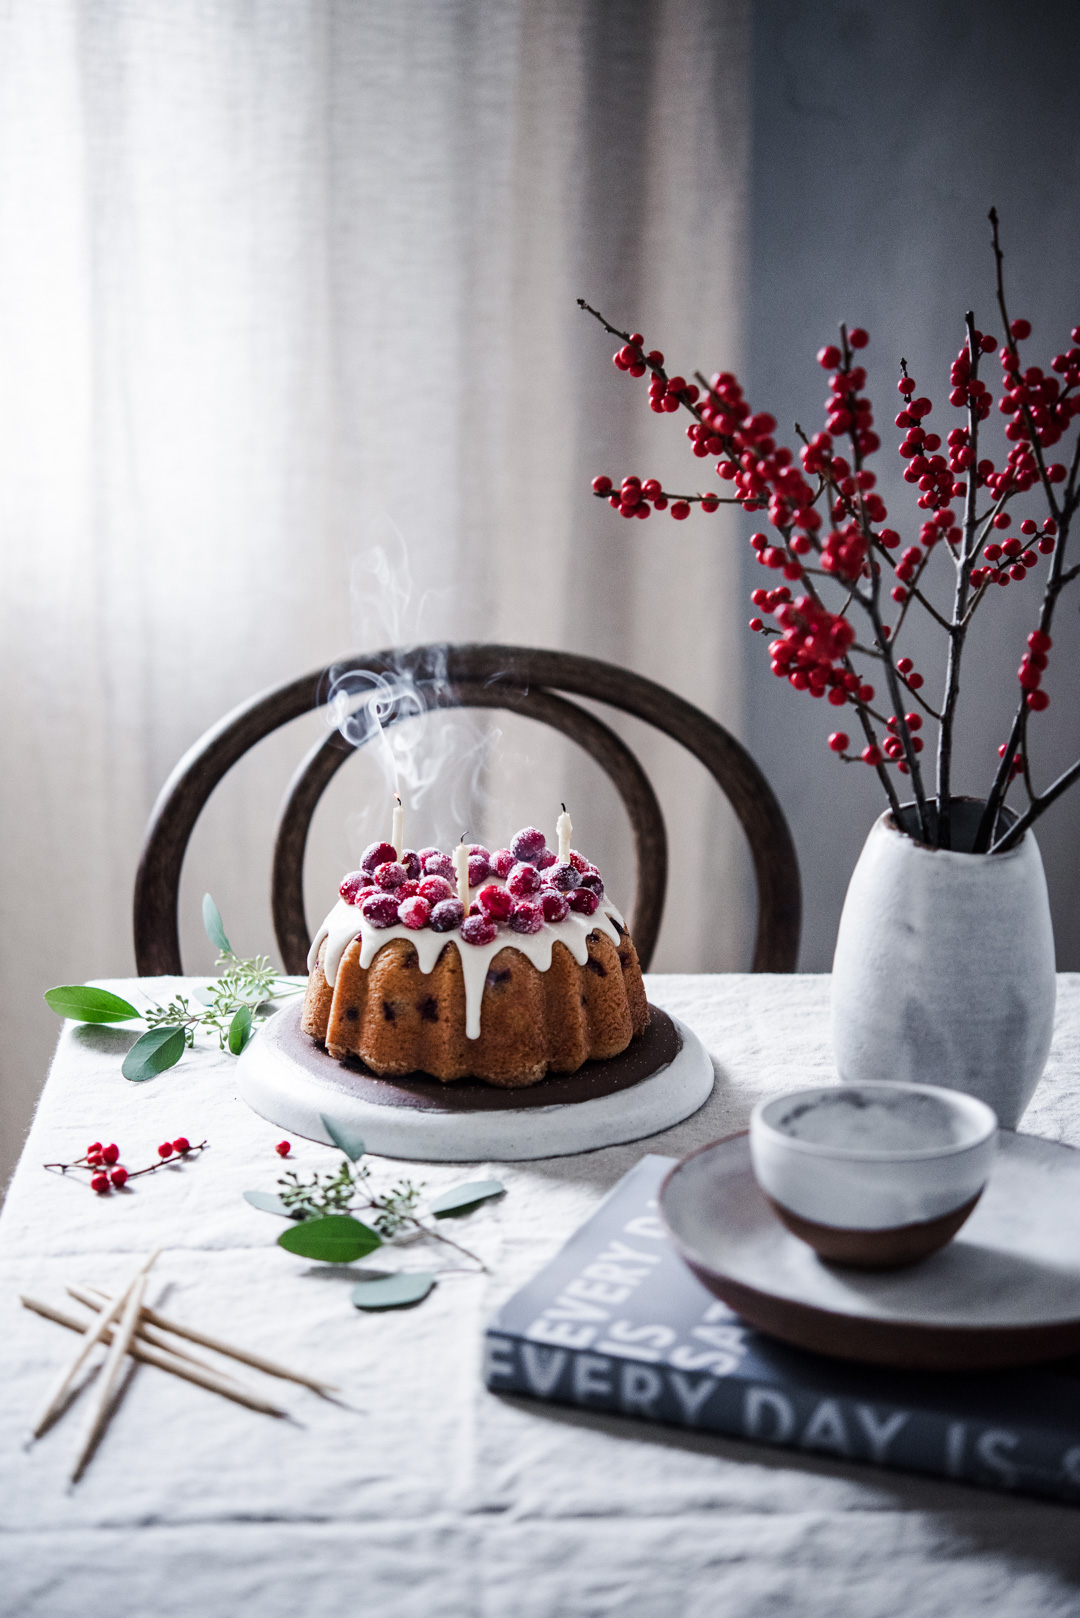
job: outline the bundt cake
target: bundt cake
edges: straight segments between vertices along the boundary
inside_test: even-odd
[[[453,858],[433,847],[415,852],[376,842],[365,851],[360,869],[342,880],[340,897],[312,943],[302,1028],[336,1058],[358,1057],[380,1077],[424,1073],[446,1082],[471,1076],[504,1088],[537,1084],[549,1072],[572,1073],[589,1059],[614,1057],[647,1028],[649,1012],[636,951],[620,913],[606,898],[598,869],[566,846],[567,834],[560,824],[561,861],[534,827],[517,833],[507,850],[460,846]]]

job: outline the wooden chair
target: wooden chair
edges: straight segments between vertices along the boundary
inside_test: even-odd
[[[637,899],[631,926],[643,968],[649,966],[659,930],[667,881],[667,839],[657,797],[633,753],[608,726],[561,693],[583,696],[642,719],[682,744],[702,762],[731,802],[749,842],[756,880],[758,908],[753,971],[788,972],[795,970],[801,922],[801,893],[797,857],[785,817],[763,774],[739,742],[705,713],[651,680],[607,662],[571,653],[488,644],[418,646],[357,657],[274,688],[235,709],[202,737],[178,764],[161,792],[150,817],[134,888],[134,937],[139,975],[181,973],[177,913],[182,862],[197,818],[219,780],[248,749],[281,726],[329,701],[332,679],[373,677],[406,683],[426,709],[462,707],[506,709],[548,724],[584,747],[614,782],[632,822],[637,868]],[[289,784],[279,817],[272,866],[272,914],[285,972],[304,973],[310,939],[303,910],[302,870],[309,827],[320,795],[356,747],[335,729],[308,752]],[[413,703],[406,714],[390,709],[384,725],[417,712]]]

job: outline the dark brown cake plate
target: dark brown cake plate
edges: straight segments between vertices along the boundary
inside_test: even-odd
[[[330,1139],[321,1121],[323,1113],[362,1137],[369,1151],[392,1157],[432,1161],[513,1161],[565,1155],[650,1136],[696,1112],[711,1092],[714,1077],[711,1059],[691,1029],[653,1006],[649,1028],[621,1054],[608,1060],[587,1062],[576,1074],[552,1075],[535,1085],[505,1089],[468,1079],[445,1084],[419,1073],[395,1079],[379,1077],[357,1059],[338,1061],[301,1031],[299,1000],[277,1013],[246,1048],[236,1067],[240,1092],[253,1109],[287,1131],[321,1141]]]
[[[822,1260],[782,1224],[753,1176],[747,1133],[710,1143],[673,1167],[661,1189],[660,1211],[678,1251],[702,1282],[752,1325],[790,1343],[828,1355],[907,1369],[972,1371],[1031,1363],[1080,1352],[1080,1152],[1052,1141],[1002,1130],[993,1173],[972,1215],[947,1247],[902,1269],[872,1272]]]

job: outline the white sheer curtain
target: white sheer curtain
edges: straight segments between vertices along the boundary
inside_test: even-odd
[[[13,1161],[56,1031],[40,995],[49,984],[131,971],[130,890],[145,817],[172,763],[206,726],[257,689],[389,638],[476,637],[564,647],[611,658],[662,680],[739,730],[734,558],[724,521],[622,523],[587,490],[595,470],[688,476],[679,437],[610,366],[611,343],[574,306],[578,293],[642,329],[680,365],[739,363],[747,147],[747,0],[408,0],[8,0],[0,6],[0,507],[4,788],[2,804],[3,1168]],[[753,912],[738,835],[699,770],[628,730],[660,782],[676,858],[658,967],[713,969],[744,962]],[[268,840],[277,801],[302,739],[267,742],[222,790],[194,840],[184,887],[186,966],[207,969],[196,900],[211,885],[243,950],[269,949]],[[488,835],[505,834],[519,818],[551,820],[554,799],[571,791],[582,842],[613,866],[612,888],[631,882],[613,799],[587,767],[511,720],[486,764]],[[309,885],[313,912],[326,903],[336,870],[387,810],[382,776],[354,765],[321,814]],[[367,565],[376,542],[414,584],[408,600],[374,592]],[[416,812],[417,831],[434,829],[436,792]]]

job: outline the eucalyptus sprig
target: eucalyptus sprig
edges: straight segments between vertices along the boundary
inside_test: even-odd
[[[277,1244],[294,1254],[323,1262],[347,1264],[364,1257],[394,1237],[428,1236],[461,1253],[475,1273],[487,1273],[487,1267],[479,1257],[442,1232],[431,1221],[469,1212],[483,1201],[502,1194],[505,1188],[497,1181],[472,1182],[436,1197],[427,1210],[430,1220],[417,1213],[424,1186],[403,1177],[385,1190],[373,1187],[363,1141],[324,1114],[321,1120],[331,1140],[344,1154],[338,1169],[303,1180],[291,1169],[278,1180],[279,1194],[245,1191],[244,1197],[253,1207],[288,1218],[294,1225],[279,1236]],[[420,1301],[436,1282],[434,1273],[410,1271],[374,1280],[360,1281],[353,1291],[353,1301],[360,1309],[396,1307]]]
[[[82,985],[64,986],[46,991],[45,1000],[57,1014],[87,1023],[117,1023],[140,1019],[148,1026],[126,1055],[121,1073],[132,1082],[145,1082],[179,1062],[185,1050],[193,1047],[196,1030],[203,1029],[216,1033],[220,1048],[239,1056],[252,1036],[256,1017],[265,1014],[277,1000],[298,992],[298,985],[277,973],[266,956],[237,957],[225,932],[221,916],[210,894],[204,896],[202,910],[205,932],[219,952],[215,964],[219,976],[209,987],[207,1003],[194,1005],[186,995],[178,995],[164,1004],[153,1000],[144,1011],[108,991]]]

